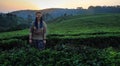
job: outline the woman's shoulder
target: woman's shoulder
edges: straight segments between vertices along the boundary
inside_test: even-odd
[[[44,24],[47,24],[45,23],[47,22],[43,21]]]
[[[43,23],[45,23],[45,21],[43,19]]]
[[[47,25],[45,21],[43,21],[44,26],[46,27]]]

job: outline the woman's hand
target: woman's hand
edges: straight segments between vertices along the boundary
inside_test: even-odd
[[[30,38],[29,41],[30,45],[32,42],[32,40]]]
[[[43,40],[44,44],[46,44],[46,40]]]
[[[38,28],[35,27],[32,29],[36,30]]]

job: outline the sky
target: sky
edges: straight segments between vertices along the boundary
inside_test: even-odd
[[[87,9],[88,7],[92,5],[93,6],[109,6],[120,5],[120,0],[0,0],[0,12],[4,12],[5,13],[14,11],[19,10],[27,10],[25,9],[34,10],[39,10],[49,8],[71,8],[69,9],[73,8],[82,7]]]

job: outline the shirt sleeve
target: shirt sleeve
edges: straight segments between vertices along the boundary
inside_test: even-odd
[[[44,26],[43,24],[44,32],[45,33],[47,33],[47,24],[44,22],[43,21]]]
[[[44,27],[43,25],[44,35],[44,39],[46,39],[47,31],[47,25],[45,21],[43,21]]]

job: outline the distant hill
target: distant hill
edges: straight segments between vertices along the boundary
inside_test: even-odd
[[[75,18],[75,15],[86,15],[101,14],[105,14],[116,13],[120,13],[120,6],[91,6],[87,9],[83,9],[82,7],[79,7],[75,9],[70,9],[56,8],[52,8],[40,10],[43,14],[44,20],[47,22],[56,22],[52,20],[54,20],[58,18],[61,18],[57,20],[60,20],[65,18],[63,17],[74,16]],[[35,18],[35,12],[39,10],[18,10],[20,11],[15,11],[10,13],[4,14],[1,13],[0,16],[0,29],[1,29],[0,31],[12,30],[12,29],[14,30],[27,28],[30,24]]]
[[[59,17],[68,16],[73,15],[77,15],[82,14],[80,15],[85,14],[94,14],[109,13],[120,13],[120,6],[91,6],[87,9],[83,9],[82,7],[78,7],[75,9],[70,9],[56,8],[52,8],[40,10],[42,13],[43,11],[44,19],[47,21],[52,20]],[[19,10],[21,11],[17,11],[11,12],[11,13],[16,15],[25,19],[32,18],[33,21],[35,17],[35,12],[38,10]]]
[[[43,12],[43,16],[44,16],[44,18],[46,21],[51,20],[57,18],[57,17],[61,17],[64,16],[66,14],[66,15],[76,15],[78,12],[76,11],[76,9],[61,9],[61,8],[50,8],[50,9],[39,10],[40,11]],[[25,19],[28,19],[29,16],[31,18],[33,19],[35,18],[35,12],[38,11],[38,10],[20,10],[20,11],[11,12],[12,14],[14,14]],[[76,12],[75,11],[76,11]],[[77,12],[77,13],[76,12]]]

